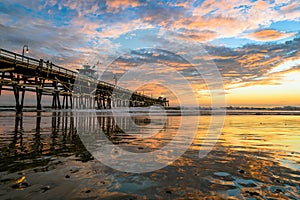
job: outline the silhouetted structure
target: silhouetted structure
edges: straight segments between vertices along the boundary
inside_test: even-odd
[[[99,81],[94,77],[87,74],[81,74],[45,61],[27,57],[4,49],[0,49],[0,96],[2,90],[13,91],[15,99],[17,112],[23,110],[25,91],[36,92],[37,110],[42,110],[41,100],[43,95],[49,95],[53,97],[52,104],[52,109],[70,108],[87,109],[91,109],[95,108],[100,109],[109,109],[113,107],[120,107],[127,106],[131,107],[148,106],[158,104],[164,106],[169,106],[169,101],[164,98],[154,98],[125,89],[103,81]],[[91,68],[86,67],[85,71],[87,70],[92,75],[93,72]]]

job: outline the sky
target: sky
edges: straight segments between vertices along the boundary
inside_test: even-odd
[[[101,79],[113,83],[113,77],[117,77],[119,85],[154,97],[161,96],[168,97],[173,105],[211,105],[224,97],[227,105],[238,106],[280,106],[289,105],[300,106],[300,0],[294,0],[193,0],[189,1],[175,0],[70,0],[1,0],[0,5],[0,47],[18,53],[22,53],[22,49],[25,44],[29,46],[28,56],[51,61],[56,64],[74,70],[81,68],[83,64],[95,65]],[[0,98],[4,99],[3,94]]]

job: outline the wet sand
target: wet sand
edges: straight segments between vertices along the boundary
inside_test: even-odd
[[[196,136],[192,144],[182,156],[167,167],[155,171],[140,174],[121,172],[106,166],[93,157],[84,145],[77,130],[75,114],[67,112],[43,112],[40,116],[35,112],[24,113],[22,117],[16,117],[14,112],[0,112],[0,199],[205,199],[300,199],[300,149],[299,145],[300,137],[300,116],[282,115],[257,116],[253,115],[241,115],[227,116],[222,133],[212,151],[205,158],[198,158],[199,150],[203,150],[203,144],[210,119],[210,116],[182,116],[192,123],[196,118],[200,120]],[[180,124],[181,116],[169,116],[162,130],[158,128],[157,134],[150,138],[140,138],[129,136],[119,129],[128,126],[127,118],[118,118],[122,123],[119,127],[115,126],[111,117],[105,115],[98,118],[99,127],[114,144],[134,152],[149,152],[160,148],[168,144],[174,135]],[[132,118],[146,130],[149,122],[149,116],[140,115]],[[156,123],[160,123],[158,116]],[[182,148],[179,143],[178,148]]]

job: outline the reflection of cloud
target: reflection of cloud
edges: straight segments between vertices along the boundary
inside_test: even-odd
[[[268,41],[277,40],[296,35],[293,33],[287,33],[269,29],[270,30],[260,30],[253,33],[247,34],[247,36],[248,38],[260,41]]]

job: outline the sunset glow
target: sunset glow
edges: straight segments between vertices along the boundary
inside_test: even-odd
[[[134,0],[92,0],[86,1],[64,0],[39,1],[25,0],[5,0],[0,2],[0,47],[21,54],[23,45],[28,44],[30,51],[28,56],[39,59],[49,60],[58,65],[74,70],[78,69],[84,64],[95,65],[100,74],[114,61],[110,73],[106,77],[106,81],[113,82],[113,76],[121,78],[122,74],[132,67],[139,67],[150,60],[160,65],[152,67],[154,71],[149,73],[165,74],[164,80],[172,79],[168,70],[172,68],[180,72],[191,85],[200,105],[210,105],[210,93],[207,89],[199,73],[192,70],[192,66],[188,63],[159,51],[148,52],[134,50],[146,48],[155,48],[169,51],[184,58],[191,57],[193,61],[204,65],[208,60],[213,62],[219,70],[223,80],[227,105],[240,106],[282,106],[287,105],[300,106],[300,5],[298,0],[276,0],[272,1],[252,0],[189,1],[175,0],[154,1]],[[178,102],[174,93],[166,88],[147,84],[144,88],[140,86],[139,90],[147,95],[160,96],[169,96],[171,105],[176,106]],[[139,80],[132,81],[123,86],[130,89],[138,84]],[[0,98],[2,102],[9,101],[4,92]],[[201,46],[206,51],[207,55],[203,55],[197,47]],[[185,88],[179,88],[177,92],[184,94]],[[186,101],[184,105],[195,106]],[[166,86],[157,79],[159,85]],[[129,52],[127,56],[122,55],[125,52]],[[172,80],[175,86],[177,81]],[[121,55],[123,56],[116,60]]]

